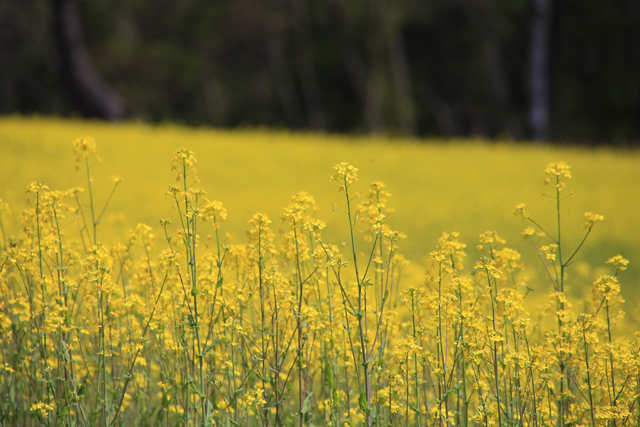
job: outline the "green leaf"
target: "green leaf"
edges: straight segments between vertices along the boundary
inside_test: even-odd
[[[343,328],[348,332],[346,333],[351,334],[351,329],[343,322],[345,321],[341,321],[343,325]]]
[[[85,378],[82,382],[78,388],[77,393],[77,394],[79,397],[83,396],[83,395],[85,391],[86,381],[86,376]]]
[[[187,315],[188,321],[191,327],[195,327],[197,325],[195,321],[195,320],[191,314],[189,314]]]
[[[368,405],[366,397],[366,393],[364,389],[360,389],[359,399],[358,401],[359,407],[361,411],[368,415],[371,410],[371,409]]]
[[[324,384],[332,389],[334,388],[335,384],[332,366],[329,362],[328,360],[325,361],[324,374]]]
[[[201,354],[197,356],[200,358],[203,357],[214,347],[218,340],[218,338],[215,338],[211,344],[203,350]]]
[[[67,406],[65,406],[59,411],[58,416],[58,417],[62,417],[69,413],[69,407]]]
[[[371,358],[364,362],[363,363],[362,365],[366,367],[367,365],[371,363],[377,358],[380,353],[380,351],[379,351],[375,353]]]
[[[300,412],[302,414],[306,414],[309,410],[311,402],[311,398],[313,394],[313,392],[311,392],[305,399],[303,403],[302,408]]]
[[[350,314],[356,317],[357,317],[361,314],[357,312],[348,308],[345,310]]]
[[[216,424],[214,424],[213,415],[214,407],[210,400],[207,399],[205,405],[205,413],[206,427],[212,427]]]
[[[193,381],[190,381],[189,384],[190,387],[192,392],[197,395],[201,398],[203,398],[204,397],[196,387]]]
[[[287,397],[286,396],[284,397],[280,400],[268,408],[274,408],[280,405]]]
[[[337,409],[342,407],[342,402],[338,393],[337,389],[334,389],[332,394],[332,398],[335,403]]]

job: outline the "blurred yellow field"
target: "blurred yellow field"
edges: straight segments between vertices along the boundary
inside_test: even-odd
[[[516,204],[524,202],[535,217],[543,222],[552,220],[554,211],[544,196],[542,171],[547,163],[560,159],[571,165],[573,176],[568,188],[576,193],[566,204],[566,237],[578,244],[582,236],[583,212],[593,211],[603,215],[606,220],[598,225],[583,248],[580,259],[596,268],[618,252],[632,260],[625,277],[631,284],[640,280],[640,217],[637,213],[640,202],[640,156],[632,151],[575,147],[562,148],[513,143],[466,140],[404,140],[388,138],[302,134],[254,129],[231,131],[129,123],[113,125],[96,122],[17,117],[0,119],[0,196],[18,211],[24,206],[26,185],[33,181],[44,181],[54,188],[87,187],[81,173],[74,173],[73,139],[88,134],[96,140],[102,163],[93,168],[99,188],[98,201],[106,199],[112,187],[107,177],[115,174],[123,179],[101,226],[101,235],[106,243],[121,238],[140,221],[157,229],[159,219],[172,216],[171,201],[163,194],[174,180],[170,166],[172,152],[181,147],[193,150],[198,157],[198,173],[209,198],[222,201],[229,212],[223,231],[232,233],[235,243],[243,243],[248,220],[255,212],[263,212],[275,219],[293,194],[305,190],[315,197],[320,209],[318,217],[328,222],[326,234],[335,240],[346,239],[346,226],[339,212],[332,212],[331,206],[340,198],[328,179],[336,162],[347,161],[360,169],[360,191],[366,191],[370,181],[383,181],[392,195],[389,203],[397,212],[389,219],[391,225],[408,236],[401,249],[407,258],[418,263],[423,261],[443,231],[459,231],[461,240],[473,248],[481,231],[495,230],[523,255],[528,264],[536,263],[534,249],[519,237],[526,223],[510,214]],[[632,299],[633,293],[623,287],[623,293]],[[469,259],[474,261],[476,253],[470,250]]]
[[[409,140],[299,134],[261,130],[224,131],[126,123],[121,125],[34,118],[0,119],[0,198],[14,209],[13,215],[0,203],[4,256],[0,270],[0,387],[8,398],[0,407],[0,418],[12,425],[134,425],[245,426],[502,425],[617,425],[637,426],[640,419],[640,367],[637,290],[640,226],[637,209],[640,180],[640,160],[635,152],[543,147],[504,142]],[[56,192],[81,186],[84,192]],[[95,227],[108,200],[103,222]],[[81,207],[72,206],[78,193]],[[622,307],[619,292],[629,301]]]

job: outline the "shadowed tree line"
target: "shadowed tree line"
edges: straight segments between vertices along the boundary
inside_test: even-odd
[[[190,0],[3,0],[0,4],[0,113],[34,113],[89,116],[116,121],[125,117],[227,127],[258,125],[343,132],[390,133],[407,135],[480,136],[562,141],[636,143],[640,140],[640,7],[638,0],[597,1],[591,0],[226,0],[211,2]]]

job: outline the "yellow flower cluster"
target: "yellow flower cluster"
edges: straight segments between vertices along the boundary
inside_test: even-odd
[[[466,246],[457,232],[442,233],[429,255],[424,279],[403,274],[408,261],[397,251],[404,234],[388,226],[390,194],[383,182],[372,182],[362,204],[355,205],[351,185],[357,186],[357,169],[346,163],[335,165],[333,178],[345,193],[342,215],[348,228],[342,245],[330,244],[314,198],[304,191],[295,194],[280,215],[281,229],[275,234],[269,216],[258,212],[250,218],[246,239],[236,243],[223,230],[228,212],[221,201],[207,199],[204,190],[194,187],[197,159],[192,151],[180,149],[172,160],[179,181],[167,191],[174,205],[173,218],[160,220],[161,232],[141,223],[122,242],[104,243],[99,232],[103,208],[95,205],[91,164],[85,165],[90,190],[53,191],[44,183],[29,184],[30,204],[15,235],[4,245],[0,271],[0,387],[4,391],[0,413],[10,425],[29,419],[44,425],[242,425],[249,426],[320,425],[343,426],[638,425],[639,337],[620,337],[617,327],[622,321],[619,273],[630,263],[619,254],[609,259],[616,274],[599,276],[593,283],[591,302],[582,301],[583,313],[573,312],[572,276],[565,274],[600,215],[587,214],[587,234],[571,253],[559,230],[543,227],[520,203],[513,212],[532,224],[523,233],[543,264],[551,288],[546,309],[532,315],[525,299],[536,279],[524,277],[522,256],[494,231],[480,233],[477,246],[481,253],[470,272],[464,268]],[[551,183],[557,185],[571,177],[568,165],[557,161],[546,168]],[[74,143],[75,155],[83,160],[96,155],[95,141],[83,137]],[[0,200],[0,221],[8,225],[12,209]]]
[[[543,181],[548,185],[552,184],[557,187],[557,191],[562,191],[565,187],[564,181],[571,178],[570,166],[562,161],[556,161],[558,162],[549,163],[545,170],[545,174],[549,176]]]
[[[79,138],[74,141],[74,152],[76,156],[76,161],[80,162],[89,157],[97,153],[97,145],[93,138],[88,136],[84,136]]]
[[[338,181],[341,185],[339,188],[340,191],[344,191],[347,187],[355,181],[357,181],[357,175],[358,169],[346,162],[343,162],[334,166],[335,173],[330,177],[330,181]]]
[[[595,214],[591,212],[587,212],[583,215],[587,221],[583,224],[583,228],[587,229],[593,227],[594,224],[599,221],[603,221],[604,219],[605,218],[601,215]]]
[[[47,418],[49,412],[54,411],[54,408],[51,406],[42,402],[38,402],[31,405],[30,411],[37,414],[39,417],[43,418]]]
[[[626,270],[629,263],[630,262],[619,254],[615,256],[610,258],[607,262],[608,264],[612,264],[620,271]]]

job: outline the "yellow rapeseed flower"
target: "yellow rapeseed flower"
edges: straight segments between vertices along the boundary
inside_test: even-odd
[[[12,212],[9,203],[5,202],[1,199],[0,200],[0,218],[2,217],[6,217],[11,216]]]
[[[569,170],[570,166],[563,161],[557,161],[550,163],[546,166],[545,173],[547,175],[551,175],[559,177],[561,176],[564,178],[571,179],[571,174]]]
[[[523,235],[523,240],[525,240],[536,233],[535,231],[536,230],[531,227],[527,227],[521,234]]]
[[[504,244],[505,240],[499,237],[495,231],[487,231],[485,232],[480,234],[480,235],[479,239],[480,243],[491,243]]]
[[[565,186],[564,181],[571,178],[571,174],[569,170],[570,166],[562,161],[556,161],[558,162],[549,163],[545,170],[545,174],[549,176],[544,181],[545,185],[555,185],[558,191],[564,190]]]
[[[197,169],[195,165],[198,162],[193,151],[182,148],[177,150],[174,154],[172,161],[173,162],[172,169],[177,171],[178,173],[176,180],[177,182],[184,178],[185,173],[191,172],[196,173]],[[196,177],[196,183],[198,180]]]
[[[208,221],[212,223],[214,229],[220,229],[220,222],[224,221],[227,217],[227,211],[222,202],[215,200],[209,200],[206,198],[204,198],[204,204],[200,211],[200,216],[205,222]]]
[[[76,161],[79,162],[83,161],[86,158],[97,152],[97,146],[93,138],[89,136],[84,136],[76,139],[73,144],[74,148],[74,152],[76,156]]]
[[[541,250],[545,255],[546,259],[554,261],[556,258],[556,253],[558,246],[557,244],[553,243],[554,244],[544,245],[540,248]]]
[[[591,228],[596,222],[601,221],[605,218],[601,215],[595,214],[591,212],[586,212],[584,215],[586,220],[587,220],[583,225],[584,228]]]
[[[330,177],[330,181],[337,181],[344,184],[348,186],[348,185],[357,180],[357,175],[358,169],[346,162],[342,162],[334,166],[335,173]],[[340,190],[345,190],[342,186]]]
[[[598,305],[601,301],[606,300],[612,303],[615,302],[622,302],[622,298],[619,297],[620,289],[620,285],[616,277],[607,275],[600,275],[593,284],[592,292],[594,304]]]
[[[523,203],[519,203],[516,207],[512,212],[513,217],[514,216],[520,216],[526,219],[530,216],[528,212],[526,212],[525,207],[526,205]]]
[[[610,258],[607,262],[607,264],[613,264],[617,269],[621,271],[626,270],[627,267],[629,263],[630,262],[619,254],[615,256]]]
[[[53,407],[43,402],[33,403],[30,409],[31,411],[44,418],[46,418],[47,417],[49,412],[54,411]]]

